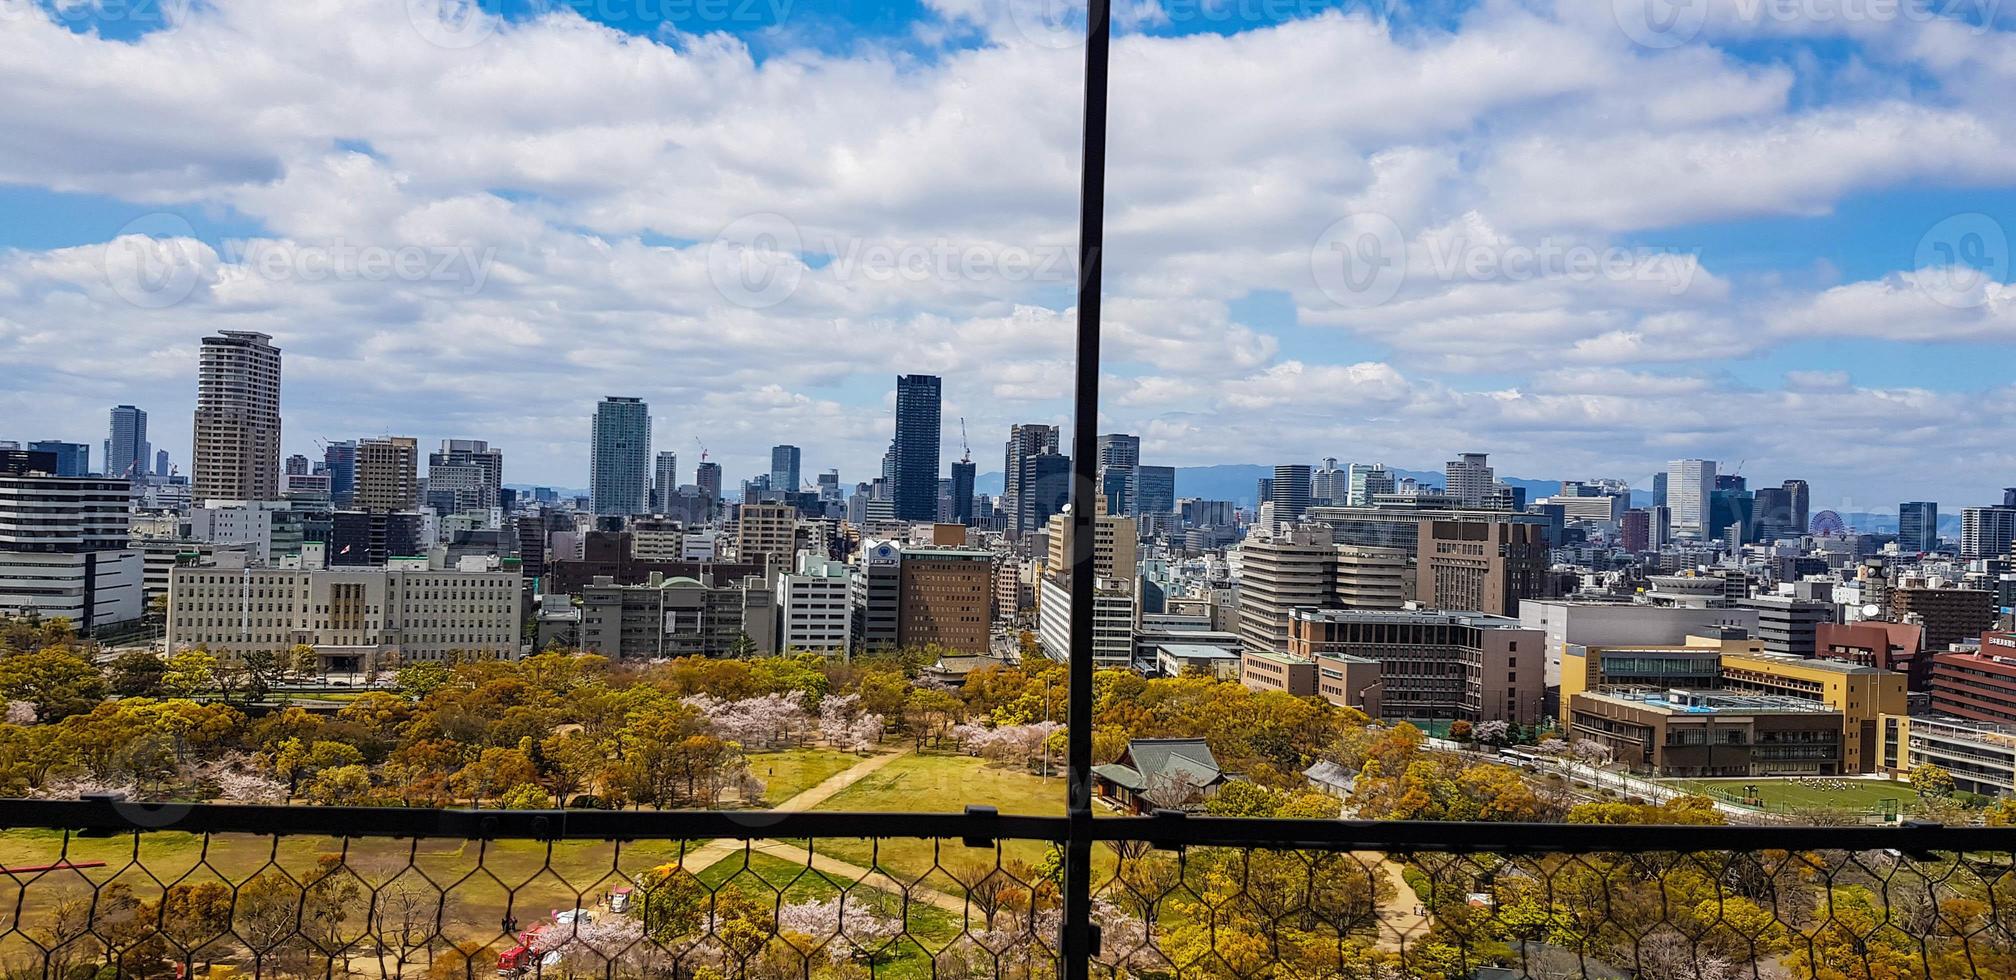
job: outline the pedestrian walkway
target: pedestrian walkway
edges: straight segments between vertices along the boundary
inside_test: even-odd
[[[845,771],[838,773],[778,804],[770,810],[777,812],[806,812],[814,809],[864,778],[896,760],[912,753],[913,748],[905,747],[894,752],[876,755],[863,760]],[[686,854],[681,864],[690,872],[697,874],[744,849],[744,840],[724,838],[712,841]]]

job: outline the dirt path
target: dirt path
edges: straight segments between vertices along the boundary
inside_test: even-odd
[[[843,771],[834,775],[778,804],[771,809],[778,812],[806,812],[814,809],[859,781],[898,759],[911,754],[913,749],[906,747],[894,752],[870,757]],[[743,850],[744,842],[736,839],[725,838],[712,841],[687,853],[682,863],[689,872],[697,874]]]
[[[1368,867],[1376,865],[1394,887],[1394,894],[1378,909],[1379,929],[1378,945],[1382,950],[1399,951],[1406,946],[1418,943],[1426,938],[1431,924],[1427,916],[1417,913],[1421,901],[1414,890],[1404,879],[1402,865],[1377,852],[1354,852],[1353,856]]]

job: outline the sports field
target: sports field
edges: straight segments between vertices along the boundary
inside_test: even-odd
[[[1881,806],[1884,799],[1895,799],[1900,808],[1908,807],[1917,800],[1917,795],[1908,784],[1884,780],[1846,779],[1805,780],[1801,779],[1736,778],[1732,779],[1678,779],[1660,780],[1662,784],[1681,788],[1726,800],[1739,800],[1746,795],[1746,788],[1754,786],[1766,809],[1774,810],[1820,808],[1865,810]]]

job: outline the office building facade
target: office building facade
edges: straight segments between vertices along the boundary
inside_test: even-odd
[[[649,511],[648,484],[651,476],[649,459],[652,425],[648,406],[641,398],[610,396],[598,404],[591,431],[591,509],[598,515],[629,516]],[[712,499],[719,499],[718,483]]]
[[[193,499],[274,500],[280,498],[281,431],[281,352],[266,334],[246,331],[222,331],[218,336],[202,338],[191,462]]]
[[[902,375],[897,378],[895,417],[895,436],[892,448],[892,494],[895,519],[907,521],[934,521],[937,516],[941,429],[941,378],[929,375]]]
[[[57,477],[54,454],[0,449],[0,615],[67,619],[85,635],[111,625],[139,620],[144,612],[144,559],[129,543],[131,484],[125,477]]]

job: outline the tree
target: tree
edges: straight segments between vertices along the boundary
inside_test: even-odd
[[[131,650],[121,654],[113,660],[109,668],[109,688],[122,697],[153,697],[160,693],[162,681],[168,669],[161,657],[149,650]]]
[[[0,659],[0,699],[33,704],[44,721],[55,722],[71,715],[89,711],[106,697],[107,685],[97,668],[81,656],[61,647],[48,647],[40,650],[10,654]]]
[[[1954,780],[1949,772],[1933,763],[1921,762],[1912,766],[1907,777],[1912,788],[1922,797],[1943,798],[1952,794],[1955,788]]]
[[[303,790],[303,796],[314,803],[324,805],[356,805],[366,803],[373,789],[368,769],[361,765],[345,765],[318,770]]]
[[[162,692],[165,696],[187,698],[213,688],[218,662],[216,657],[203,648],[192,648],[171,655],[164,660],[164,672],[160,680]]]
[[[486,748],[479,756],[456,773],[449,784],[458,796],[475,804],[498,796],[506,791],[525,784],[537,784],[538,772],[526,753],[517,749]]]

